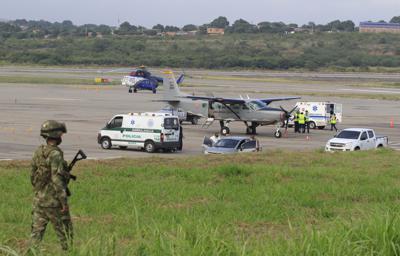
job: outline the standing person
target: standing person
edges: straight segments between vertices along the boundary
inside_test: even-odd
[[[178,150],[181,151],[182,151],[183,147],[183,128],[184,127],[180,126],[179,139],[179,143]]]
[[[299,125],[298,121],[299,115],[300,113],[298,109],[294,115],[294,131],[295,133],[299,132]]]
[[[305,116],[303,112],[301,112],[298,117],[299,130],[299,134],[301,131],[301,133],[305,133]]]
[[[334,128],[337,133],[337,129],[336,125],[337,121],[336,115],[337,114],[333,113],[330,118],[331,130],[332,132]]]
[[[305,112],[305,127],[307,131],[307,133],[309,133],[310,127],[309,128],[310,124],[309,113],[307,109]]]
[[[212,140],[212,145],[214,145],[220,138],[219,133],[215,133],[214,135],[210,137],[211,142]]]
[[[43,238],[48,222],[52,223],[63,250],[67,250],[72,241],[73,233],[72,226],[67,197],[67,187],[70,177],[67,164],[63,156],[63,152],[58,146],[62,141],[62,135],[67,132],[65,124],[52,120],[48,120],[41,125],[40,135],[46,140],[46,144],[38,147],[33,156],[31,164],[31,183],[33,187],[34,195],[32,216],[31,245],[36,247]]]
[[[258,153],[261,149],[259,140],[254,136],[256,135],[251,135],[250,138],[251,140],[256,142],[256,150]]]

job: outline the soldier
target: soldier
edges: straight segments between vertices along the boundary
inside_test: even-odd
[[[52,120],[48,120],[43,123],[41,127],[40,134],[46,141],[46,145],[40,145],[35,152],[32,160],[31,181],[33,186],[34,194],[32,218],[31,245],[36,246],[42,239],[49,221],[51,222],[60,241],[63,250],[67,250],[70,242],[72,245],[72,224],[67,199],[67,187],[70,177],[68,170],[67,164],[63,156],[63,152],[58,146],[62,141],[62,135],[67,132],[65,124]]]

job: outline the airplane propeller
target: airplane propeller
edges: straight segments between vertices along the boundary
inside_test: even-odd
[[[285,114],[286,123],[285,126],[285,133],[287,133],[288,125],[289,121],[289,117],[290,118],[292,113],[297,109],[297,106],[296,106],[291,110],[289,111],[285,110],[281,105],[280,108]]]

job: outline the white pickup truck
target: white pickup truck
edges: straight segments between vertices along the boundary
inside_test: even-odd
[[[325,151],[347,151],[366,150],[378,148],[387,147],[388,145],[388,136],[376,136],[374,130],[365,128],[349,128],[341,131],[333,138],[328,141],[325,147]]]

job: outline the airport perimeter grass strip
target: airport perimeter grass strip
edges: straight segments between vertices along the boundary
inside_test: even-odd
[[[74,247],[68,255],[389,255],[397,255],[400,250],[399,182],[400,178],[400,152],[385,150],[328,154],[321,151],[310,151],[294,152],[277,150],[258,153],[223,156],[203,156],[182,158],[166,157],[154,157],[139,159],[92,160],[79,162],[73,171],[78,177],[77,182],[71,182],[70,187],[73,194],[70,201],[75,233]],[[0,255],[6,251],[22,254],[27,248],[30,230],[32,193],[29,176],[29,161],[0,162]],[[37,255],[62,255],[53,229],[49,227]]]
[[[15,83],[38,84],[51,84],[58,85],[56,84],[65,85],[76,85],[74,84],[83,85],[99,85],[102,83],[95,83],[94,78],[92,79],[67,78],[42,77],[24,76],[23,76],[0,76],[0,83]],[[108,83],[103,83],[109,85],[113,85],[120,84],[120,80],[116,80]]]

